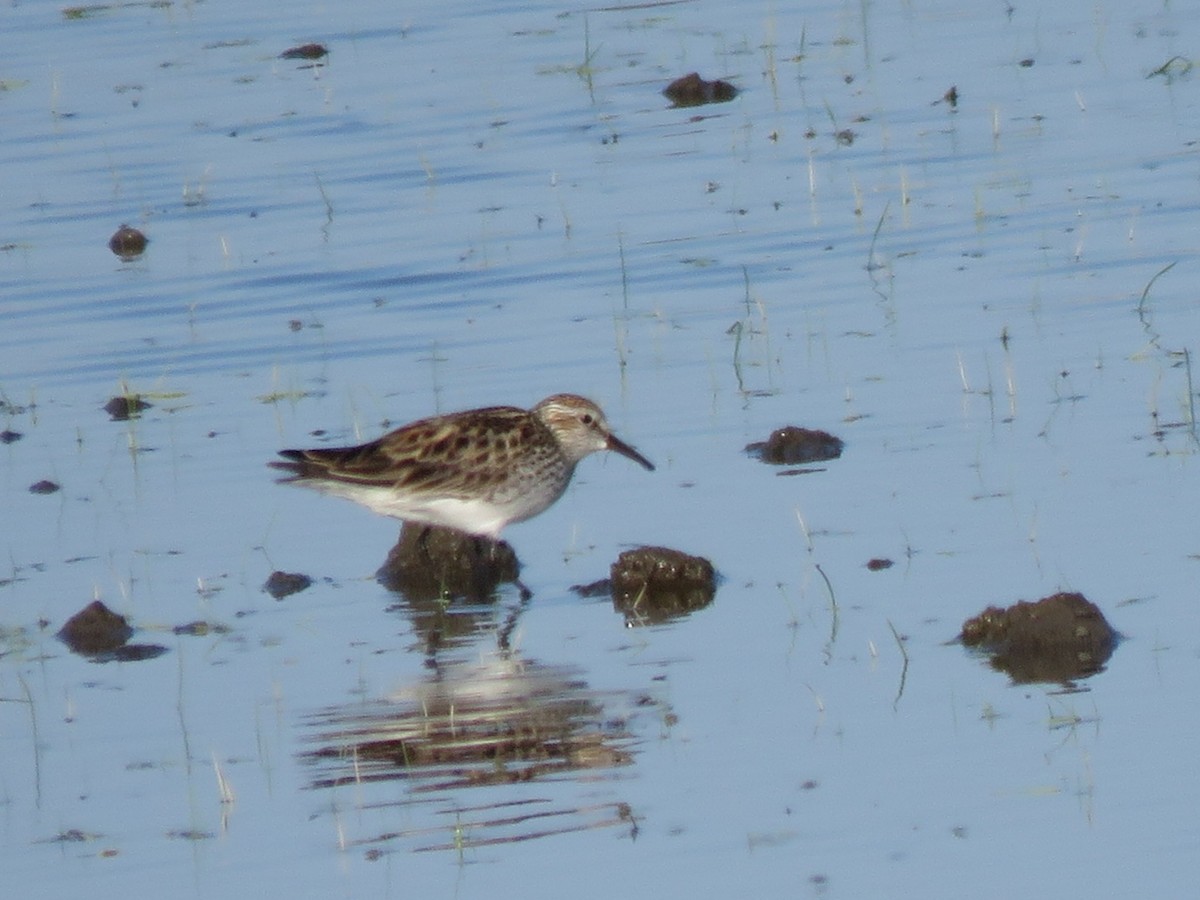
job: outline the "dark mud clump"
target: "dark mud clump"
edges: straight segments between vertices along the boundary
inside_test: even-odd
[[[766,463],[780,465],[792,465],[836,459],[841,455],[844,445],[842,440],[824,431],[794,426],[784,426],[773,431],[767,441],[748,444],[744,450],[756,456]]]
[[[102,601],[96,600],[70,618],[58,632],[57,637],[73,652],[100,662],[113,660],[132,661],[153,658],[166,652],[166,648],[157,645],[141,644],[127,644],[134,631],[126,618],[112,611]]]
[[[672,103],[674,107],[693,107],[707,104],[728,102],[734,99],[738,92],[735,86],[723,80],[706,81],[700,77],[698,73],[692,72],[671,82],[662,92]]]
[[[99,600],[93,602],[70,618],[56,635],[73,651],[82,654],[102,653],[114,650],[125,644],[133,634],[133,630],[124,617],[111,610]]]
[[[31,485],[28,489],[30,493],[43,495],[55,493],[61,490],[61,485],[51,480],[43,479]]]
[[[151,403],[144,401],[139,394],[126,394],[112,397],[103,408],[112,421],[124,421],[139,417],[143,411],[152,407]]]
[[[966,646],[977,647],[990,654],[992,667],[1009,674],[1018,683],[1041,682],[1067,682],[1092,675],[1102,670],[1111,655],[1119,637],[1098,608],[1081,594],[1061,592],[1034,602],[1022,601],[1006,609],[990,607],[964,623],[959,639]]]
[[[628,625],[658,624],[676,619],[709,606],[714,599],[716,587],[715,571],[709,560],[664,547],[646,546],[623,552],[611,566],[609,585],[615,609],[624,615]]]
[[[375,576],[385,587],[403,594],[411,600],[426,600],[450,597],[479,601],[489,600],[498,586],[507,582],[518,583],[520,563],[508,542],[491,540],[443,527],[405,523],[397,543]]]
[[[280,54],[280,59],[318,60],[323,58],[328,55],[329,51],[327,47],[319,43],[310,43],[293,47]]]
[[[136,258],[144,252],[149,242],[148,238],[139,230],[124,223],[111,237],[108,245],[111,251],[122,259],[128,261]]]
[[[22,433],[9,429],[0,430],[0,443],[5,444],[9,444],[14,443],[23,437]]]
[[[894,561],[887,558],[872,558],[865,564],[868,571],[881,571],[890,568],[894,565]]]
[[[290,573],[277,570],[271,573],[263,587],[276,601],[281,600],[290,595],[303,591],[312,585],[314,579],[301,573]]]

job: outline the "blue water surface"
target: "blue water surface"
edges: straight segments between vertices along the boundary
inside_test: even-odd
[[[78,6],[16,2],[1,12],[0,425],[22,437],[0,446],[0,861],[13,896],[621,896],[1180,896],[1193,881],[1198,687],[1195,379],[1198,165],[1193,49],[1200,40],[1200,10],[1167,3],[657,3],[614,5],[201,1]],[[620,458],[585,460],[568,495],[543,515],[508,530],[533,600],[504,585],[492,604],[461,612],[407,602],[374,580],[398,527],[346,503],[276,485],[265,465],[280,447],[363,440],[430,413],[500,403],[527,406],[558,390],[596,398],[621,434],[659,466],[650,474]],[[1104,672],[1073,684],[1016,684],[952,641],[969,615],[1062,590],[1083,591],[1125,637]],[[562,728],[572,764],[551,771],[501,762],[430,771],[396,762],[375,780],[342,734],[354,722],[378,737],[514,727],[540,736]],[[570,588],[603,578],[622,549],[660,544],[709,558],[721,575],[712,605],[667,623],[642,624]],[[150,660],[97,662],[70,653],[54,632],[96,597],[168,651]],[[847,441],[843,456],[799,475],[761,464],[742,450],[785,423],[827,429]],[[660,89],[688,71],[730,80],[742,93],[727,104],[673,110]],[[277,602],[261,588],[272,570],[307,573],[314,586]],[[147,252],[124,262],[106,244],[123,222],[148,234]],[[101,407],[126,390],[154,404],[137,419],[113,422]],[[329,47],[320,63],[279,57],[308,41]]]

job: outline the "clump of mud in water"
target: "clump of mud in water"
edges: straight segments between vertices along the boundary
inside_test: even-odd
[[[706,81],[697,72],[692,72],[671,82],[662,92],[672,103],[674,107],[693,107],[707,104],[728,102],[734,99],[738,92],[736,87],[728,82],[722,80]]]
[[[103,408],[113,421],[126,421],[133,418],[138,418],[144,410],[151,408],[153,404],[143,400],[139,394],[129,394],[112,397]]]
[[[145,250],[149,242],[145,234],[139,230],[127,224],[122,224],[110,238],[109,243],[110,250],[124,261],[130,261],[141,255]]]
[[[277,570],[271,573],[263,587],[275,600],[281,600],[290,595],[303,591],[312,585],[314,579],[302,573],[290,573]]]
[[[153,658],[166,652],[166,648],[158,645],[140,644],[127,644],[134,631],[126,618],[114,612],[97,599],[70,618],[58,632],[57,637],[73,652],[99,662],[114,661],[133,661]]]
[[[767,441],[748,444],[745,448],[746,452],[756,455],[765,463],[780,465],[792,465],[837,459],[841,454],[845,444],[841,439],[825,431],[794,426],[784,426],[773,431]]]
[[[625,616],[626,624],[631,626],[663,623],[683,616],[708,606],[714,599],[716,587],[715,571],[709,560],[664,547],[644,546],[622,553],[611,566],[609,579],[576,589],[580,594],[589,595],[610,592],[615,609]]]
[[[1061,592],[1034,602],[1022,601],[1008,608],[988,607],[982,613],[964,622],[959,638],[964,645],[978,648],[990,654],[992,667],[1009,674],[1018,683],[1041,682],[1067,682],[1092,675],[1102,670],[1111,655],[1119,637],[1098,608],[1081,594]]]
[[[321,59],[325,57],[329,54],[329,50],[325,45],[318,43],[310,43],[290,48],[281,53],[279,58],[290,60],[307,60],[311,61]]]
[[[411,600],[423,600],[456,597],[477,601],[488,600],[502,583],[518,583],[519,562],[509,543],[470,535],[450,528],[405,523],[397,543],[376,575],[377,579],[391,590],[403,593]]]

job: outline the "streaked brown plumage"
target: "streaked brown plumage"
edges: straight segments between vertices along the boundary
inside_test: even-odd
[[[528,410],[511,407],[489,407],[423,419],[400,428],[366,444],[351,447],[280,451],[285,460],[269,464],[290,474],[280,482],[298,484],[356,501],[379,513],[412,522],[440,525],[495,539],[507,524],[535,516],[553,504],[564,492],[579,461],[594,452],[611,449],[651,470],[655,467],[636,450],[613,435],[599,406],[578,395],[557,393]]]

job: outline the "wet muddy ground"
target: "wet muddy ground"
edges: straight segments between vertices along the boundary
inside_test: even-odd
[[[1195,77],[1200,14],[1173,4],[642,4],[601,8],[298,4],[209,2],[8,7],[0,79],[6,195],[0,216],[0,829],[6,889],[32,898],[106,895],[239,896],[250,890],[354,896],[641,896],[655,884],[704,895],[924,896],[1181,895],[1189,886],[1197,682],[1197,378]],[[276,485],[267,464],[281,447],[355,445],[422,416],[494,404],[525,406],[560,390],[591,396],[658,470],[590,457],[562,499],[494,544],[408,531],[349,503]],[[663,91],[690,73],[682,100]]]

